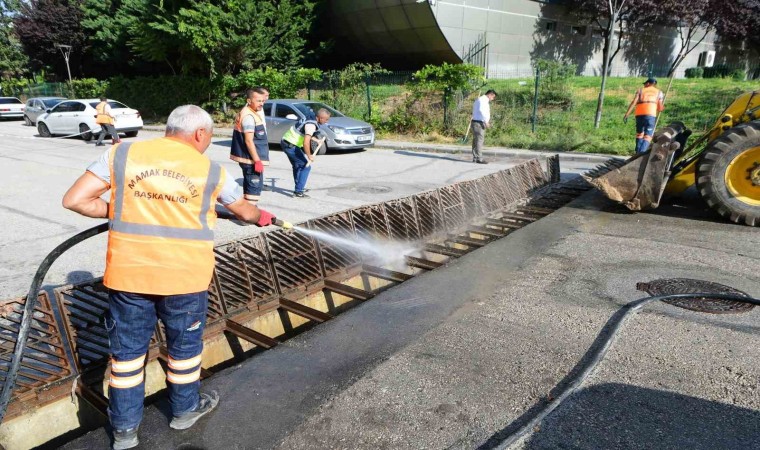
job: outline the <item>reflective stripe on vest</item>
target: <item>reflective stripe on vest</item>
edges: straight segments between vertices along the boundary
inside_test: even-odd
[[[114,172],[115,180],[114,187],[117,191],[115,196],[114,217],[110,224],[110,229],[119,232],[147,236],[195,240],[213,240],[214,234],[207,224],[207,216],[211,202],[210,198],[220,181],[221,167],[215,164],[211,164],[203,195],[201,210],[199,220],[203,228],[199,230],[160,225],[129,223],[121,220],[123,205],[127,156],[132,143],[126,143],[116,147],[116,154],[114,158]]]
[[[297,128],[295,123],[283,136],[282,140],[291,144],[297,147],[303,148],[305,136],[304,131],[306,124],[314,124],[319,130],[319,123],[313,120],[308,120],[299,126]]]
[[[661,90],[653,86],[646,87],[639,90],[639,98],[636,105],[635,114],[637,116],[657,116],[657,107]]]
[[[210,161],[188,144],[169,138],[160,138],[155,140],[117,145],[112,152],[109,163],[111,172],[111,201],[109,211],[110,226],[104,283],[110,289],[133,293],[159,295],[175,295],[201,292],[208,289],[214,269],[213,230],[216,219],[213,205],[223,186],[225,173],[219,165]]]
[[[114,124],[114,119],[110,116],[105,111],[107,103],[105,102],[100,102],[95,108],[97,112],[96,119],[96,124]]]

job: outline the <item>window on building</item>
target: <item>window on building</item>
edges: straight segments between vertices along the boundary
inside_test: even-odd
[[[586,35],[587,33],[587,27],[585,26],[572,26],[571,29],[571,33],[574,35]]]
[[[597,38],[603,38],[605,34],[605,30],[604,30],[600,28],[595,28],[592,33],[592,37]]]
[[[546,26],[545,27],[547,31],[556,31],[557,27],[557,22],[555,21],[549,21],[551,22],[546,22]]]

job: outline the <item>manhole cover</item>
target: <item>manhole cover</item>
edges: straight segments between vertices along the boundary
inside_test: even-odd
[[[377,194],[388,193],[392,191],[391,187],[380,185],[363,185],[359,186],[355,186],[352,190],[363,193],[373,194]]]
[[[745,297],[751,297],[747,294],[734,288],[717,283],[701,280],[681,278],[655,280],[647,283],[637,283],[637,290],[643,291],[653,296],[660,295],[698,293],[729,294]],[[754,308],[752,304],[729,300],[698,296],[691,298],[682,298],[663,301],[674,306],[694,311],[716,314],[735,313],[744,313]]]

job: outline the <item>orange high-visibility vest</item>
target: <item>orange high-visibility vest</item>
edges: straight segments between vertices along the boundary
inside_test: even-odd
[[[214,206],[225,180],[221,167],[187,144],[170,138],[160,138],[148,141],[120,144],[111,153],[111,201],[109,209],[110,224],[104,284],[109,288],[121,291],[145,294],[172,295],[198,292],[208,290],[214,266],[213,240],[216,215]]]
[[[635,112],[635,116],[657,116],[658,109],[657,107],[661,92],[659,89],[653,86],[645,87],[639,90],[639,98],[636,105]]]
[[[107,103],[105,102],[100,102],[95,108],[97,112],[96,119],[96,124],[109,124],[114,125],[114,118],[107,114],[105,110]]]

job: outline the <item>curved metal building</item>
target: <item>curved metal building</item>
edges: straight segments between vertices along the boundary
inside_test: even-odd
[[[326,32],[334,38],[336,47],[335,55],[343,62],[361,61],[372,62],[380,62],[383,66],[393,68],[415,68],[428,64],[439,64],[443,62],[457,63],[463,61],[448,42],[439,25],[429,2],[413,0],[330,0],[328,4],[329,11],[328,28]]]

